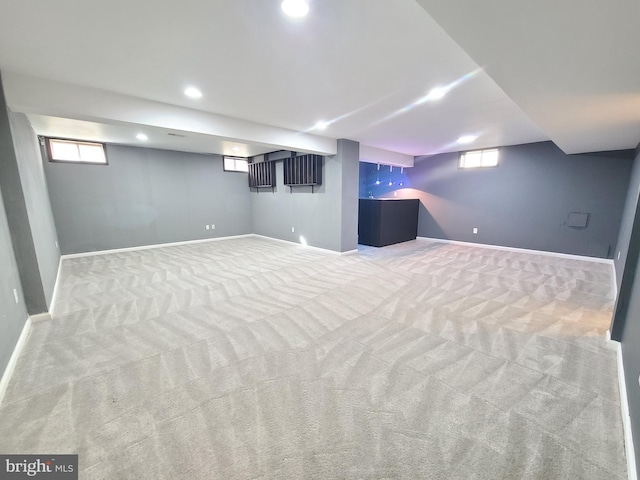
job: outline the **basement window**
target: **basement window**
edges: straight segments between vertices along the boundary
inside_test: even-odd
[[[46,138],[46,145],[50,162],[63,162],[107,165],[107,160],[105,150],[105,145],[102,143],[50,138]]]
[[[460,154],[459,164],[459,168],[470,168],[493,167],[498,167],[498,148],[492,149],[472,151],[464,152]]]
[[[225,156],[223,166],[224,171],[237,172],[241,172],[248,173],[248,159],[240,157],[233,157]]]

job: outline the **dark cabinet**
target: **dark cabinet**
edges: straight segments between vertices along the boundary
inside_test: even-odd
[[[359,203],[358,236],[358,243],[366,245],[379,247],[416,239],[417,233],[419,199],[372,199],[360,198]]]

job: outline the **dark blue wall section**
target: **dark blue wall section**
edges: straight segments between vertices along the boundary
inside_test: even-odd
[[[361,164],[360,197],[377,197],[418,198],[421,202],[418,235],[428,237],[607,258],[613,258],[633,161],[633,151],[575,155],[566,155],[551,142],[501,147],[499,167],[478,169],[458,169],[458,152],[416,158],[415,167],[403,169],[369,164]],[[567,216],[573,212],[589,213],[587,228],[575,228],[567,225]]]
[[[614,259],[618,286],[620,286],[631,238],[632,229],[640,195],[640,145],[632,168],[631,177],[622,218],[616,250],[616,255]]]
[[[613,324],[611,329],[612,338],[621,342],[626,385],[633,437],[635,441],[636,451],[636,465],[640,467],[640,388],[638,377],[640,370],[640,314],[640,270],[638,266],[640,251],[640,213],[638,202],[640,191],[640,144],[636,150],[636,156],[619,237],[617,249],[622,252],[620,259],[616,264],[616,272],[619,279],[619,290]]]

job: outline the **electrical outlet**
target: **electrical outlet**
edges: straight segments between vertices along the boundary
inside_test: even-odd
[[[392,192],[394,193],[394,197],[397,197],[397,191]]]
[[[473,234],[477,234],[478,232],[478,228],[474,227],[473,230]]]
[[[293,226],[291,229],[292,234],[293,233],[295,232],[295,228]]]
[[[15,302],[16,304],[19,303],[19,299],[17,289],[13,289],[14,299],[15,297]]]
[[[215,224],[211,224],[211,228],[213,231],[216,227],[215,226]]]
[[[208,224],[205,226],[206,230],[209,230],[210,228],[210,227]]]

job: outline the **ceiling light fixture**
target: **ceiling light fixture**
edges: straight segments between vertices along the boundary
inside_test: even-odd
[[[144,141],[148,140],[148,136],[147,135],[143,133],[140,133],[136,135],[136,138],[142,141]]]
[[[314,129],[322,131],[323,130],[327,130],[325,129],[329,126],[329,122],[319,121],[315,124]]]
[[[471,143],[477,139],[479,137],[476,135],[463,135],[465,136],[461,136],[457,139],[457,143],[462,144],[466,144]]]
[[[281,3],[281,7],[284,13],[288,16],[296,18],[300,18],[306,16],[309,11],[309,6],[306,0],[285,0]]]
[[[417,100],[412,106],[419,105],[424,103],[438,100],[442,98],[450,91],[451,87],[435,87],[426,95]]]
[[[428,100],[437,100],[442,98],[448,93],[449,89],[445,87],[436,87],[431,90],[428,94],[426,98]]]
[[[201,98],[203,96],[200,90],[194,87],[190,86],[190,87],[186,88],[184,92],[184,93],[187,97],[197,99],[197,98]]]

